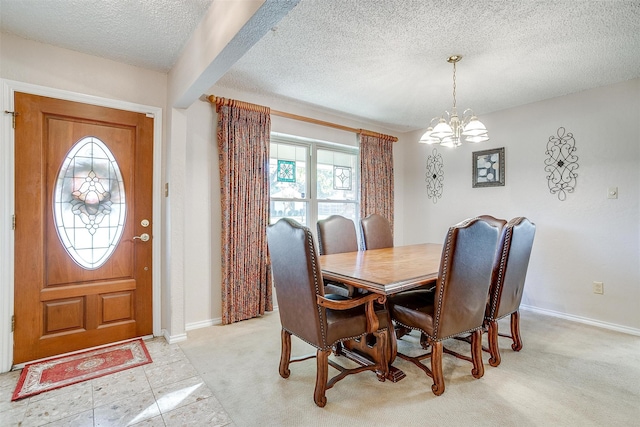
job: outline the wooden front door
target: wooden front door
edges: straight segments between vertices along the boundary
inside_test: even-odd
[[[14,364],[20,363],[140,336],[152,334],[152,231],[153,119],[143,114],[21,93],[15,93],[16,124],[15,129],[15,298]]]

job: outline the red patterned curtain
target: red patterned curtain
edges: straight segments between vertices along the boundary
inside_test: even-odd
[[[215,98],[218,115],[217,137],[218,141],[221,190],[222,222],[222,324],[228,324],[262,315],[266,311],[273,311],[271,280],[267,257],[266,228],[269,222],[269,166],[270,112],[269,108],[222,98]]]
[[[388,219],[393,231],[394,211],[394,182],[393,159],[393,142],[398,140],[392,136],[363,131],[360,134],[360,157],[361,161],[360,168],[360,190],[361,194],[360,215],[362,219],[371,214],[380,214]]]

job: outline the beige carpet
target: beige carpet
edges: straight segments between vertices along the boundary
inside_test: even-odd
[[[378,381],[373,373],[367,372],[349,376],[327,391],[327,406],[319,409],[314,403],[315,359],[291,364],[291,375],[287,380],[279,377],[280,327],[278,312],[268,313],[263,317],[225,326],[214,326],[189,332],[189,339],[179,345],[237,426],[520,426],[621,426],[640,425],[640,337],[623,334],[530,312],[522,311],[521,321],[524,349],[518,353],[511,351],[509,339],[501,338],[502,363],[497,369],[488,365],[488,354],[484,354],[485,376],[477,380],[470,375],[471,364],[445,354],[443,363],[446,389],[442,396],[436,397],[431,391],[432,380],[409,362],[397,358],[395,365],[406,372],[407,377],[397,383]],[[313,349],[292,336],[293,356],[309,353]],[[402,350],[409,351],[417,346],[417,332],[399,342]],[[450,347],[462,347],[464,343],[452,340]],[[508,324],[502,321],[501,330],[508,330]],[[330,374],[337,372],[330,367]]]

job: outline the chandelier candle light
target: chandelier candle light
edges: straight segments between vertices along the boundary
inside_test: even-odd
[[[462,59],[462,55],[453,55],[446,60],[453,65],[453,107],[451,112],[445,111],[448,121],[443,116],[433,118],[427,130],[419,141],[420,143],[433,144],[438,144],[448,147],[456,147],[462,145],[462,139],[470,143],[483,142],[489,140],[487,128],[478,120],[471,109],[466,109],[462,115],[462,119],[459,118],[456,107],[456,63]],[[437,124],[433,127],[433,123],[438,120]]]

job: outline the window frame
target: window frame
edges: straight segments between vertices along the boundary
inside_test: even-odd
[[[291,201],[298,202],[303,202],[307,204],[307,224],[302,224],[308,226],[315,235],[318,218],[318,207],[320,203],[345,203],[354,204],[355,208],[355,224],[359,224],[360,208],[360,151],[359,146],[355,145],[354,146],[302,137],[271,132],[270,143],[284,144],[306,148],[307,154],[306,183],[307,187],[304,198],[274,198],[270,196],[270,207],[273,202]],[[356,196],[355,200],[318,199],[317,182],[317,169],[318,150],[333,151],[356,156],[355,167],[355,178],[354,183]],[[272,213],[270,209],[269,218],[271,224]],[[269,156],[271,162],[271,152]]]

